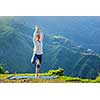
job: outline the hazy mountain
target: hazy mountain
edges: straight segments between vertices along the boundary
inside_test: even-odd
[[[57,35],[59,34],[64,36],[74,41],[79,45],[82,45],[84,48],[89,49],[89,48],[94,50],[95,51],[100,53],[100,49],[99,51],[100,45],[100,17],[98,16],[92,17],[94,16],[90,16],[84,17],[86,16],[79,16],[81,17],[77,16],[35,16],[30,17],[26,16],[28,17],[16,17],[15,19],[17,22],[22,23],[28,27],[33,28],[34,25],[36,24],[40,25],[45,33],[46,35],[46,33],[50,35],[54,35],[57,34]]]
[[[47,64],[50,68],[47,69],[56,69],[60,67],[64,69],[65,71],[65,75],[75,76],[85,78],[95,78],[98,74],[98,73],[100,70],[100,57],[97,53],[90,51],[84,49],[79,46],[77,46],[70,40],[62,36],[53,36],[52,38],[50,37],[46,43],[45,46],[46,51],[45,49],[44,60],[44,64]],[[52,67],[51,65],[52,63]]]
[[[30,31],[27,28],[20,24],[15,23],[13,20],[14,19],[8,20],[5,22],[6,18],[3,19],[2,17],[3,20],[0,21],[0,63],[5,65],[5,69],[8,70],[10,71],[8,72],[28,72],[33,69],[30,66],[29,68],[30,64],[30,59],[32,51],[32,48],[31,46],[32,44],[30,40],[29,42],[30,38],[30,37],[23,33],[27,33]]]

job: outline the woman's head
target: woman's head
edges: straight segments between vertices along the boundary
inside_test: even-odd
[[[40,42],[40,34],[37,34],[35,38],[37,39],[35,40]]]

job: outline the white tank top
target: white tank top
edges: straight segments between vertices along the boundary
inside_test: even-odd
[[[39,55],[43,54],[43,33],[42,32],[40,33],[34,32],[33,37],[34,50],[34,54],[38,54]],[[40,43],[38,40],[37,42],[35,38],[37,34],[40,34]]]

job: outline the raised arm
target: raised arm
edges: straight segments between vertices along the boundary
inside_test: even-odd
[[[40,41],[43,41],[43,32],[41,30],[40,35]]]
[[[35,30],[33,36],[33,43],[36,43],[37,42],[36,39],[35,39],[37,34],[40,34],[40,41],[43,41],[43,33],[39,27],[37,26],[36,25]]]
[[[35,36],[36,38],[36,30],[33,34],[33,43],[36,43]]]

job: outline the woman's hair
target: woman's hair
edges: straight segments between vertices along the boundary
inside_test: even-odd
[[[40,34],[37,34],[36,37],[40,37]]]

